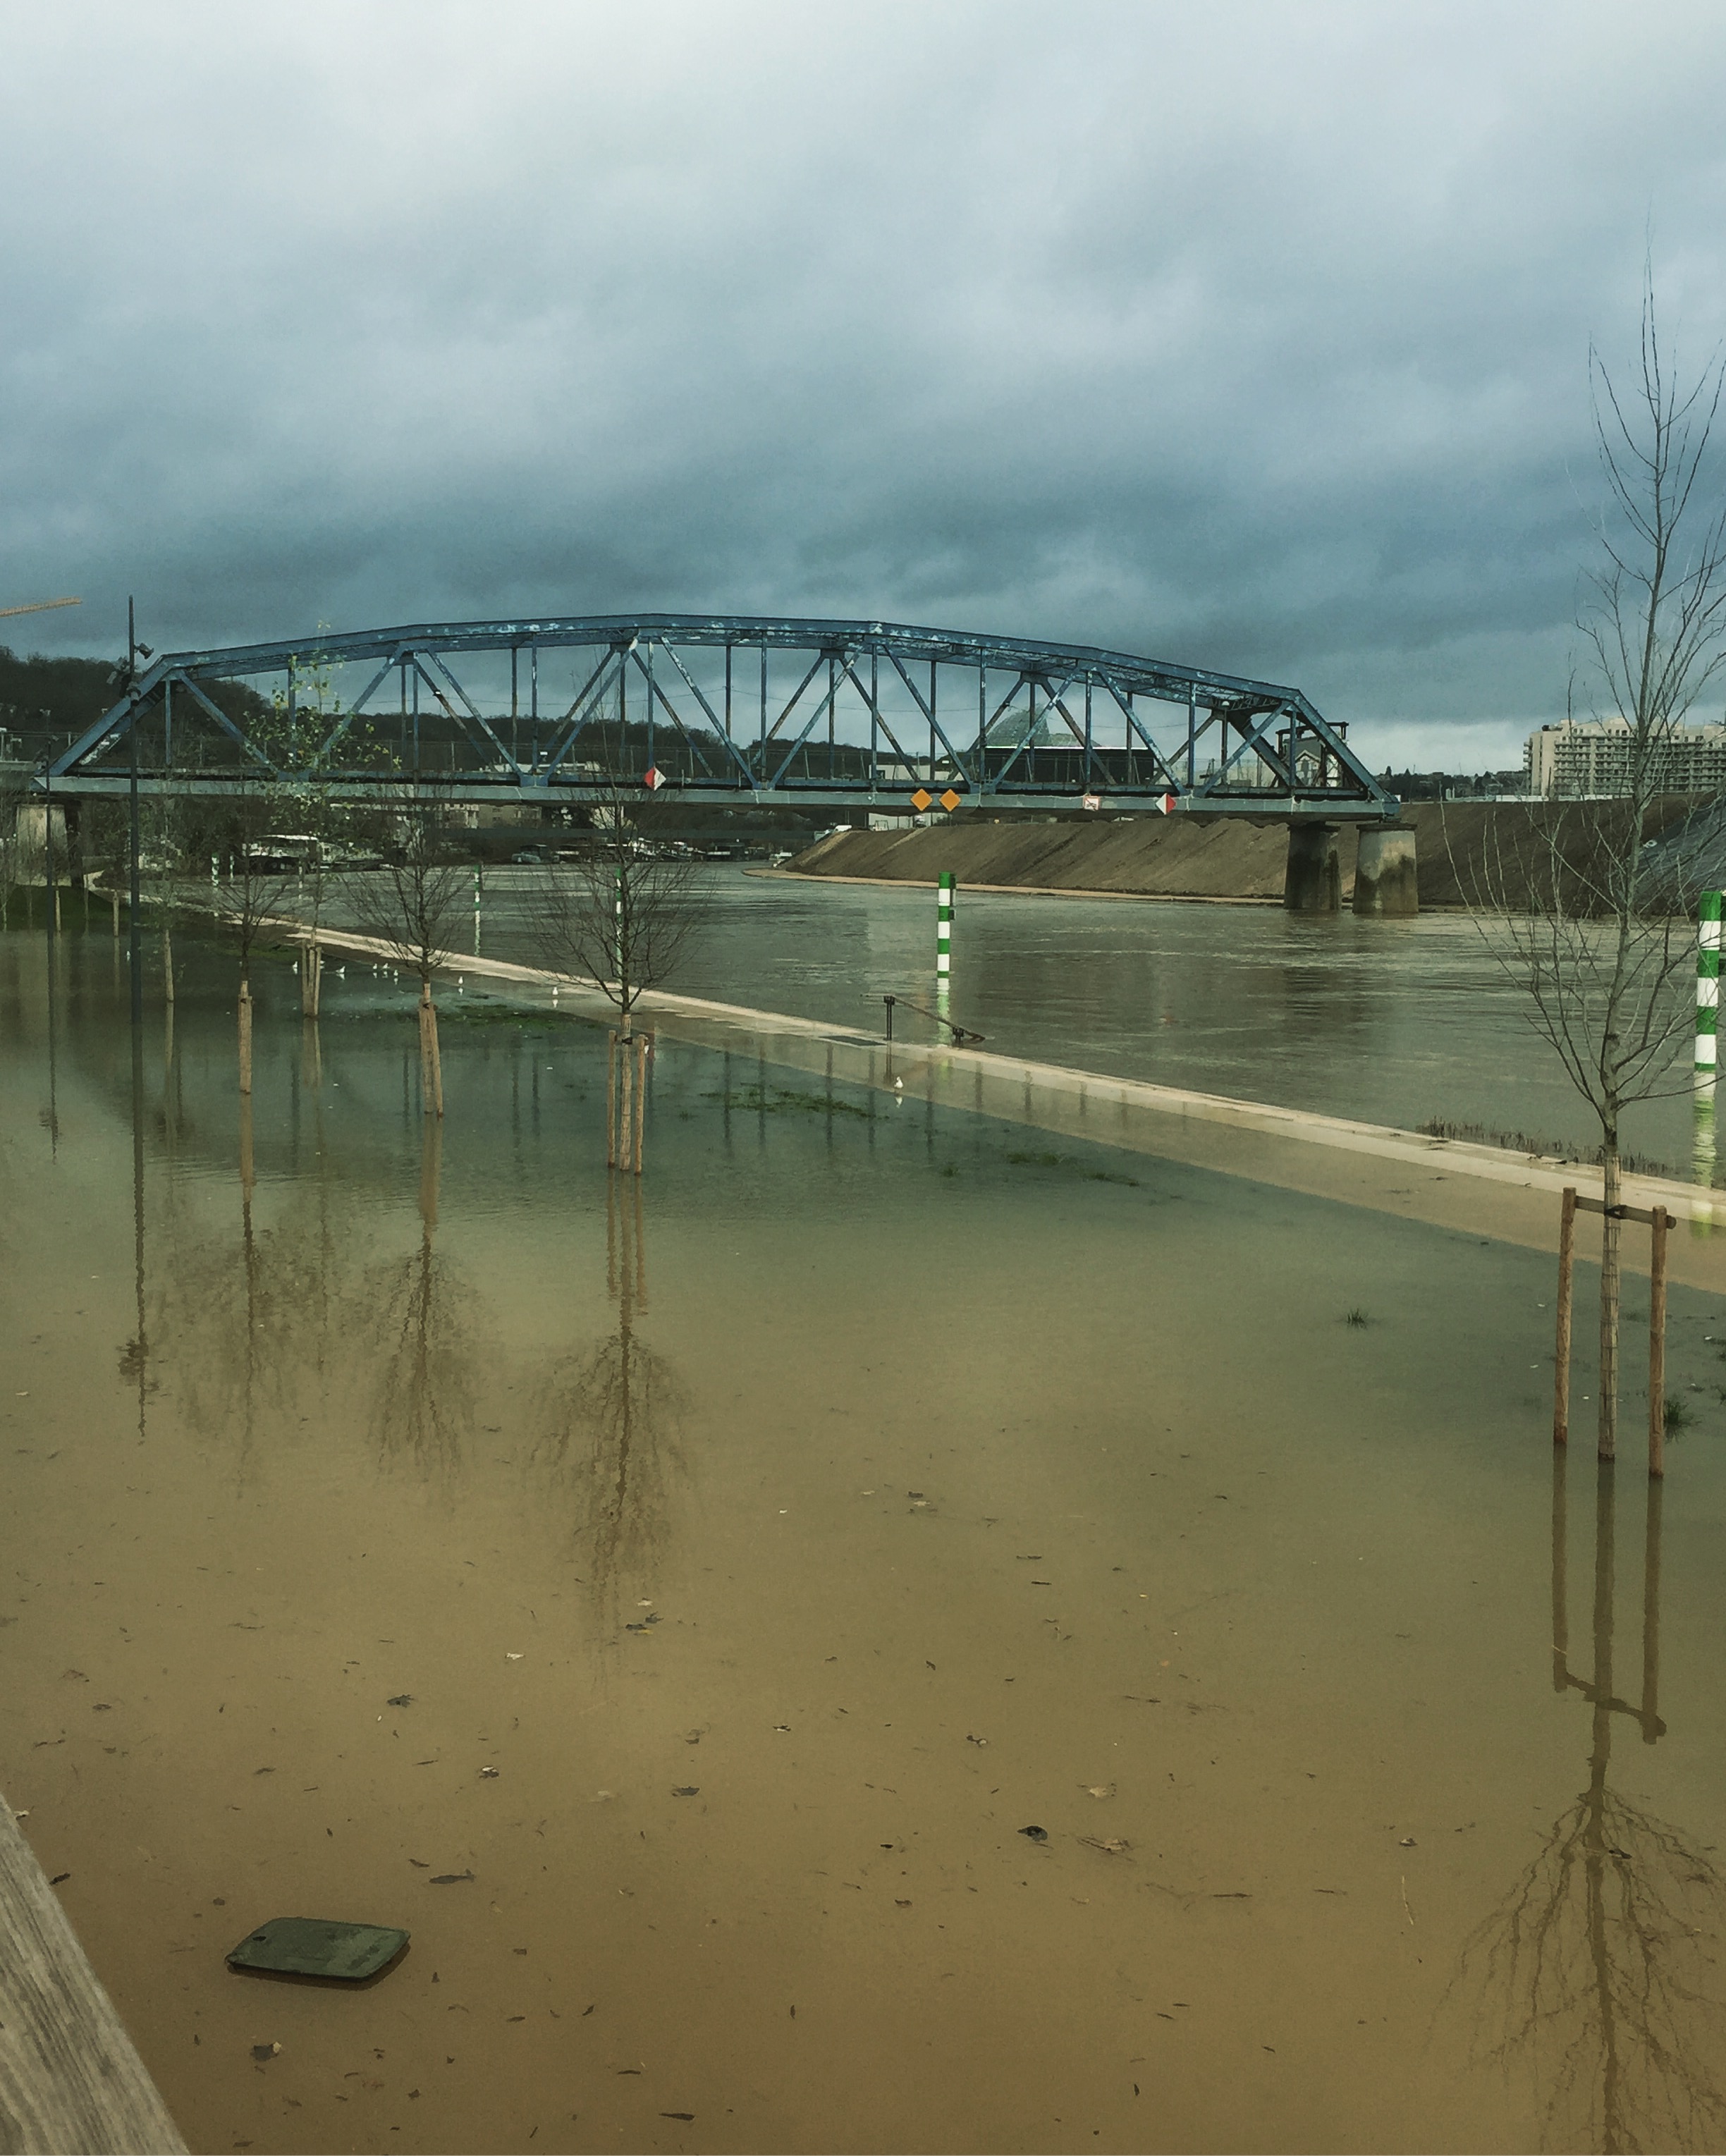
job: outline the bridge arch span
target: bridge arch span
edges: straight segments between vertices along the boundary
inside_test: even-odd
[[[162,791],[224,793],[254,785],[315,788],[341,798],[429,792],[455,800],[591,801],[625,786],[716,805],[1073,809],[1241,814],[1291,820],[1383,822],[1399,808],[1348,743],[1346,726],[1327,720],[1297,689],[1108,649],[891,623],[710,613],[526,617],[317,633],[271,643],[167,654],[121,674],[120,701],[38,777],[38,787],[70,795],[129,788]]]

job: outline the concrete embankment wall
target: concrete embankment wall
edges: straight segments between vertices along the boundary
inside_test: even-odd
[[[932,885],[939,871],[953,872],[961,886],[1153,896],[1281,901],[1287,855],[1287,825],[1178,814],[1103,819],[991,822],[960,817],[948,824],[891,830],[842,831],[819,842],[789,864],[797,875]],[[1492,893],[1513,906],[1526,903],[1531,882],[1549,883],[1553,846],[1559,855],[1569,905],[1583,901],[1583,862],[1611,834],[1620,803],[1458,803],[1412,805],[1402,820],[1415,832],[1420,902],[1423,908],[1462,905]],[[1657,804],[1646,830],[1652,838],[1696,806],[1694,797],[1669,797]],[[1352,894],[1358,834],[1345,827],[1338,834],[1344,901]]]

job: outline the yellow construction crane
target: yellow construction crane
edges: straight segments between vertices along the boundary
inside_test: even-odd
[[[0,618],[3,618],[77,605],[82,603],[80,598],[61,598],[52,600],[0,608]]]

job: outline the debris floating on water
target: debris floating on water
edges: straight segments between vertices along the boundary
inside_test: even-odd
[[[270,1919],[248,1934],[225,1958],[231,1970],[254,1974],[311,1977],[357,1984],[377,1975],[397,1960],[408,1943],[409,1934],[401,1928],[342,1921],[286,1917]]]

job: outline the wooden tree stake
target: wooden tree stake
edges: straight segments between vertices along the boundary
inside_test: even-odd
[[[1570,1321],[1574,1215],[1578,1211],[1611,1214],[1614,1219],[1647,1224],[1651,1229],[1648,1424],[1649,1475],[1657,1480],[1662,1476],[1665,1417],[1665,1348],[1668,1235],[1677,1219],[1658,1205],[1649,1210],[1621,1204],[1609,1209],[1602,1199],[1580,1196],[1573,1188],[1564,1190],[1560,1232],[1554,1435],[1555,1445],[1566,1443],[1569,1399]]]
[[[249,1096],[252,1091],[252,1006],[248,982],[242,981],[239,990],[238,1024],[239,1036],[239,1089],[242,1096]]]
[[[632,1123],[631,1049],[632,1042],[627,1034],[620,1042],[621,1077],[621,1108],[617,1151],[619,1166],[627,1170],[629,1165],[629,1135]]]

